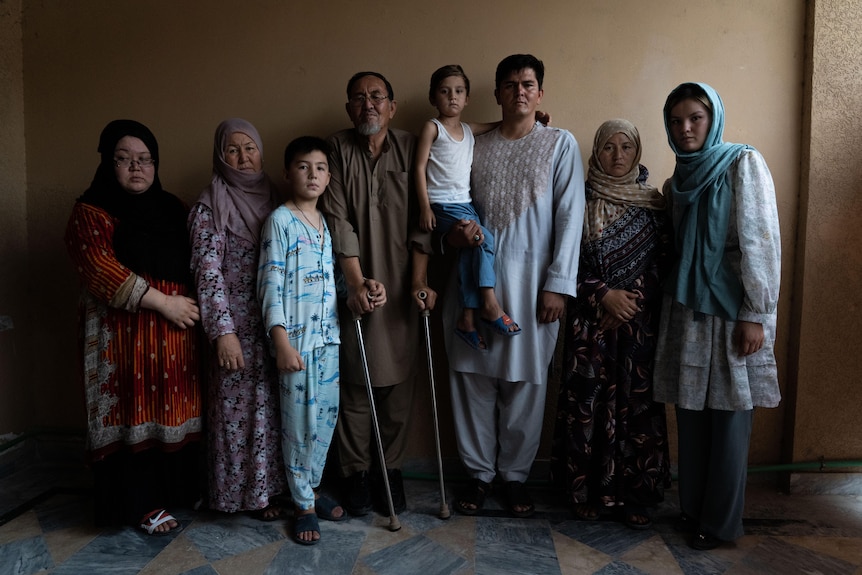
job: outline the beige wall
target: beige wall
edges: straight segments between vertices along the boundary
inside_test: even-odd
[[[803,164],[806,168],[802,175],[798,237],[797,273],[793,287],[795,313],[793,329],[798,335],[793,339],[788,369],[795,394],[787,401],[788,428],[794,430],[785,452],[794,461],[812,461],[824,456],[836,459],[862,459],[862,434],[859,430],[859,408],[862,404],[862,386],[859,379],[862,368],[862,354],[856,332],[862,312],[859,293],[862,286],[862,255],[859,232],[862,227],[862,60],[862,5],[854,0],[815,2],[811,7],[808,28],[809,59],[806,63],[806,76],[811,75],[805,98]]]
[[[644,144],[643,159],[658,186],[674,168],[661,121],[661,108],[666,94],[681,81],[708,81],[722,94],[727,110],[726,140],[752,144],[764,154],[775,178],[782,228],[783,282],[777,350],[782,382],[796,381],[797,362],[789,362],[800,171],[805,3],[782,0],[645,2],[641,0],[536,2],[529,8],[511,0],[412,2],[369,1],[362,4],[340,1],[301,4],[278,1],[248,3],[159,0],[142,5],[90,0],[42,3],[23,0],[23,58],[26,129],[27,194],[17,196],[13,229],[26,232],[29,289],[27,327],[33,331],[26,357],[31,371],[8,391],[0,387],[0,406],[25,396],[39,400],[25,423],[0,413],[0,432],[22,430],[22,424],[82,427],[85,422],[75,363],[75,323],[76,281],[61,240],[71,204],[87,185],[99,160],[95,150],[100,129],[111,119],[128,116],[148,124],[158,137],[163,160],[160,175],[165,187],[191,202],[209,179],[212,133],[217,123],[227,116],[244,116],[258,127],[265,142],[265,168],[277,178],[281,149],[294,136],[309,133],[324,135],[346,126],[344,84],[359,69],[381,70],[393,82],[399,106],[395,126],[415,131],[433,111],[426,98],[428,76],[439,65],[456,62],[464,66],[474,85],[469,120],[493,120],[499,115],[492,96],[494,67],[501,58],[513,52],[531,52],[544,60],[547,69],[543,108],[552,111],[554,125],[572,130],[587,156],[596,126],[607,118],[625,116],[640,126]],[[752,462],[776,462],[781,456],[785,408],[757,412]],[[415,433],[414,453],[427,454],[432,444],[429,434]],[[453,454],[449,419],[443,419],[447,453]],[[445,372],[437,371],[443,404],[447,400]],[[811,364],[803,377],[815,380],[821,364]],[[22,236],[4,228],[0,233],[3,243]],[[0,277],[0,295],[17,283]],[[421,427],[427,429],[427,409],[418,409]],[[1,382],[11,377],[4,365]]]

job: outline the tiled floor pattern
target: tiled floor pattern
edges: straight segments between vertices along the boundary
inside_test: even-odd
[[[611,521],[582,522],[558,507],[550,492],[534,488],[538,512],[530,519],[509,519],[496,500],[489,499],[484,517],[453,516],[446,521],[439,519],[438,482],[407,480],[409,510],[400,516],[401,531],[388,531],[389,518],[374,514],[338,523],[322,522],[322,541],[316,546],[300,546],[291,540],[289,522],[262,523],[247,516],[174,510],[185,526],[182,533],[153,538],[136,529],[100,530],[91,526],[90,495],[86,489],[60,489],[0,527],[0,575],[28,575],[38,573],[85,575],[117,574],[252,575],[296,574],[411,575],[519,574],[566,575],[705,574],[862,575],[862,497],[826,495],[786,496],[757,484],[749,486],[745,536],[734,544],[709,552],[692,551],[670,525],[677,514],[675,490],[654,515],[654,529],[637,532]],[[0,477],[0,511],[8,519],[10,510],[46,491],[43,487],[57,477],[60,470],[37,466]],[[449,485],[450,497],[458,484]]]

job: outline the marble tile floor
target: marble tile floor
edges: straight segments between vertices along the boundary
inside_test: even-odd
[[[638,532],[612,521],[579,522],[557,504],[557,495],[536,485],[532,490],[537,502],[537,514],[529,519],[510,519],[495,498],[489,498],[483,516],[469,517],[453,514],[449,520],[439,520],[439,484],[431,480],[406,480],[409,509],[400,516],[401,531],[390,532],[388,518],[375,514],[338,523],[322,522],[322,541],[316,546],[302,546],[292,542],[289,522],[262,523],[242,514],[231,515],[187,510],[172,510],[185,524],[182,533],[155,538],[133,528],[102,530],[92,527],[90,490],[76,487],[39,492],[39,483],[47,480],[55,470],[41,468],[29,473],[14,473],[0,480],[0,575],[56,574],[89,575],[111,574],[190,575],[351,574],[355,575],[578,574],[783,574],[862,575],[862,498],[845,495],[783,495],[764,485],[750,482],[745,517],[746,535],[737,542],[709,552],[693,551],[671,526],[678,512],[675,489],[668,492],[666,501],[654,512],[654,528]],[[449,501],[459,485],[449,484]]]

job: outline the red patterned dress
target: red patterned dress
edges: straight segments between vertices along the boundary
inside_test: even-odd
[[[165,294],[191,295],[187,285],[134,274],[116,259],[112,243],[115,221],[105,210],[80,202],[75,205],[66,233],[66,243],[85,288],[80,307],[84,354],[84,381],[87,407],[89,448],[92,459],[98,460],[126,445],[134,452],[155,446],[174,451],[201,434],[201,403],[195,330],[180,330],[155,311],[135,307],[149,284]]]

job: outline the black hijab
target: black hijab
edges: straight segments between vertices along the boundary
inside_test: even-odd
[[[159,156],[158,143],[150,130],[142,124],[131,120],[116,120],[109,123],[101,133],[98,150],[101,155],[101,162],[89,187],[77,201],[103,209],[117,221],[113,241],[114,249],[118,260],[137,274],[188,284],[190,280],[189,268],[190,250],[186,223],[188,209],[179,199],[163,190],[158,176]],[[146,145],[154,161],[154,179],[149,189],[139,194],[129,193],[121,187],[115,176],[114,153],[117,143],[126,136],[138,138]]]

